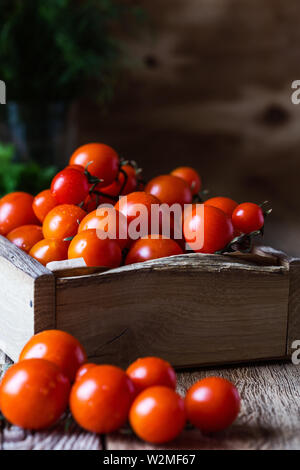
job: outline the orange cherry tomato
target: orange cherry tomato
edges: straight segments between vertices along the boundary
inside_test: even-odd
[[[134,242],[130,249],[125,261],[125,264],[131,264],[159,258],[182,254],[183,252],[182,248],[175,241],[171,239],[164,238],[161,236],[157,236],[160,238],[154,238],[144,237]]]
[[[32,208],[33,200],[33,196],[27,193],[23,192],[14,192],[6,195],[0,199],[0,235],[6,235],[14,229],[20,226],[32,224],[37,225],[39,222],[34,213]]]
[[[91,143],[82,146],[77,149],[70,158],[69,165],[79,165],[85,168],[88,164],[88,170],[91,175],[104,180],[100,185],[102,187],[109,186],[117,176],[119,169],[119,157],[115,150],[109,146],[101,143]]]
[[[155,386],[165,386],[174,389],[176,388],[176,375],[174,370],[170,364],[166,361],[157,357],[145,357],[143,358],[139,358],[128,367],[126,372],[134,384],[136,392],[139,393],[147,388]]]
[[[7,371],[2,381],[0,391],[1,399],[1,410],[6,419],[11,423],[26,429],[37,430],[44,429],[53,425],[67,408],[70,389],[70,384],[68,379],[56,365],[44,359],[30,359],[12,365]]]
[[[68,254],[68,259],[79,258],[83,258],[87,266],[101,266],[111,268],[115,268],[121,265],[122,257],[122,253],[119,245],[117,241],[108,238],[104,239],[99,238],[99,231],[94,229],[90,229],[81,232],[76,235],[71,242],[69,247]]]
[[[45,239],[60,239],[62,240],[67,238],[72,237],[76,234],[78,230],[79,224],[86,214],[86,212],[79,207],[74,205],[68,204],[63,204],[55,207],[49,212],[44,220],[43,225],[43,233]]]
[[[186,182],[189,186],[191,190],[193,195],[194,195],[198,194],[201,188],[202,184],[201,178],[198,172],[193,168],[185,166],[184,166],[174,169],[170,174],[181,178],[186,181]]]
[[[130,379],[123,370],[117,367],[108,365],[101,365],[92,368],[80,379],[73,385],[70,397],[70,408],[74,418],[80,426],[89,431],[97,433],[107,433],[115,431],[126,423],[130,407],[134,394],[134,387]]]
[[[50,189],[48,189],[41,192],[34,198],[33,203],[33,210],[36,216],[40,222],[43,222],[46,216],[51,209],[52,209],[59,204],[56,201],[56,200],[52,194]]]
[[[68,259],[68,248],[70,244],[70,241],[58,240],[53,240],[43,239],[34,245],[30,250],[29,255],[36,259],[38,261],[45,266],[49,263],[55,261],[60,261]]]
[[[223,430],[231,425],[238,415],[240,408],[240,397],[238,391],[234,385],[227,380],[220,377],[207,377],[193,385],[187,392],[185,400],[185,404],[188,420],[196,427],[205,432],[214,432]]]
[[[24,251],[28,253],[34,245],[38,242],[43,239],[42,227],[37,225],[27,225],[21,226],[16,228],[10,232],[7,236],[8,240],[9,240],[17,246]]]
[[[159,199],[163,203],[170,205],[172,205],[176,203],[182,206],[185,204],[190,204],[192,201],[192,192],[187,182],[183,179],[173,175],[160,175],[151,180],[145,187],[145,192],[151,194]]]
[[[111,196],[116,197],[120,195],[126,195],[132,192],[136,191],[138,185],[137,180],[135,169],[130,165],[124,165],[118,175],[117,179],[110,185],[106,187],[100,188],[100,191],[105,194],[107,194]],[[127,176],[127,180],[124,186],[125,180],[125,176],[123,172],[125,172]]]
[[[214,253],[226,247],[227,244],[233,239],[234,231],[231,219],[221,210],[212,206],[206,205],[202,206],[201,211],[197,215],[197,205],[194,205],[189,212],[184,221],[184,233],[187,243],[191,244],[197,242],[197,238],[203,242],[203,245],[195,248],[191,245],[192,249],[197,252],[206,253]]]
[[[96,364],[92,363],[85,363],[79,368],[76,374],[75,381],[75,382],[82,378],[88,371],[97,366]]]
[[[224,212],[231,218],[233,213],[233,212],[238,205],[238,203],[231,199],[226,197],[215,197],[209,199],[204,202],[205,205],[213,206],[218,208]]]
[[[175,391],[168,387],[160,386],[154,386],[146,389],[140,393],[134,401],[131,407],[129,417],[131,427],[138,436],[145,441],[156,444],[162,444],[170,441],[176,438],[181,432],[185,425],[186,418],[184,406],[184,401]]]
[[[44,331],[33,336],[24,347],[20,354],[19,361],[35,358],[45,359],[57,365],[72,383],[74,381],[77,371],[86,361],[86,353],[83,347],[77,339],[68,333],[60,330],[44,330]]]
[[[121,249],[125,248],[128,243],[128,235],[127,220],[125,216],[114,208],[110,207],[104,208],[104,207],[95,210],[84,217],[80,224],[78,229],[78,233],[91,229],[94,229],[106,232],[109,238],[117,241]]]
[[[232,220],[235,230],[241,233],[248,234],[255,231],[261,230],[264,225],[264,215],[262,210],[260,206],[256,204],[252,203],[242,203],[236,207],[232,215]]]

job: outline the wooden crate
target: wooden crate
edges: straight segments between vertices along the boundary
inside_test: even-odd
[[[265,247],[255,248],[251,254],[215,255],[188,254],[146,262],[111,270],[76,267],[71,267],[64,262],[51,264],[52,271],[44,267],[5,239],[0,236],[0,347],[11,359],[16,360],[25,342],[34,334],[44,329],[55,328],[65,330],[76,336],[84,345],[91,361],[125,366],[139,356],[156,355],[168,359],[176,368],[280,358],[285,358],[289,355],[292,341],[300,338],[300,260],[289,258],[282,253]]]

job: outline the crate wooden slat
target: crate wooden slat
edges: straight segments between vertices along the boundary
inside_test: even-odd
[[[250,255],[214,255],[188,254],[161,259],[110,270],[85,268],[80,261],[55,263],[50,270],[41,266],[1,236],[0,241],[0,322],[0,347],[15,361],[22,346],[32,334],[46,328],[59,328],[74,334],[86,347],[90,361],[107,362],[125,366],[138,356],[157,355],[164,357],[177,367],[189,367],[211,364],[221,364],[288,357],[291,339],[300,339],[299,304],[300,262],[270,249],[258,248]]]

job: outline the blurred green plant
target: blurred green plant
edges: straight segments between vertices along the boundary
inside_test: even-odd
[[[57,170],[56,166],[41,167],[35,162],[22,163],[14,162],[13,158],[15,151],[13,144],[4,144],[0,143],[0,195],[1,197],[6,194],[13,191],[25,191],[31,193],[33,195],[50,186],[51,181]]]
[[[127,32],[134,30],[129,26],[144,16],[140,7],[121,4],[111,0],[1,0],[0,29],[0,78],[6,82],[8,99],[12,101],[46,101],[71,100],[81,94],[90,79],[99,81],[100,96],[103,101],[112,98],[115,80],[122,49],[120,42],[113,33],[115,25],[124,24]]]

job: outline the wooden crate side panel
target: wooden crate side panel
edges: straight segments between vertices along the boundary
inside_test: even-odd
[[[55,303],[55,278],[53,274],[45,274],[35,279],[34,284],[34,332],[35,334],[46,329],[54,329],[56,326]]]
[[[289,291],[289,299],[288,322],[287,347],[287,354],[291,355],[295,349],[295,348],[299,349],[300,341],[300,259],[295,259],[290,262],[289,271],[290,286]],[[298,341],[298,344],[293,346],[294,341]]]
[[[239,270],[224,269],[198,270],[182,269],[171,271],[165,266],[160,270],[145,267],[141,269],[79,278],[57,279],[56,304],[57,327],[70,332],[80,339],[86,347],[91,360],[113,363],[124,366],[139,356],[160,355],[178,367],[216,363],[224,363],[285,356],[286,349],[288,288],[288,276],[285,270],[256,269],[245,271],[239,266]]]

